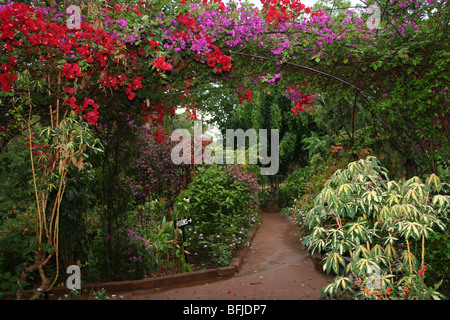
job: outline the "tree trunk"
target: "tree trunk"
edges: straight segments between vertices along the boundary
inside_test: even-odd
[[[52,253],[47,256],[39,250],[38,250],[33,253],[34,259],[33,265],[26,267],[21,273],[17,282],[19,285],[26,280],[29,274],[37,270],[39,273],[41,281],[40,291],[35,292],[30,299],[33,300],[37,299],[41,293],[43,293],[49,290],[51,285],[51,280],[47,278],[43,269],[45,265],[46,265],[53,255]],[[16,299],[19,300],[23,298],[23,292],[19,290],[16,293]]]

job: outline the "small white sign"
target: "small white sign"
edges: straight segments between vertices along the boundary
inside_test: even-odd
[[[192,218],[184,218],[186,219],[181,219],[176,221],[177,228],[178,227],[182,227],[188,225],[192,223]]]

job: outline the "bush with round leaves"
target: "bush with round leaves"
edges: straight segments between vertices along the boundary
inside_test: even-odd
[[[257,220],[258,201],[257,194],[254,189],[257,185],[256,177],[238,168],[214,165],[199,168],[191,184],[179,194],[174,207],[174,213],[177,218],[191,218],[193,223],[185,228],[189,250],[192,256],[201,256],[203,261],[207,258],[215,265],[227,265],[231,260],[234,249],[247,245],[246,239],[253,225]]]

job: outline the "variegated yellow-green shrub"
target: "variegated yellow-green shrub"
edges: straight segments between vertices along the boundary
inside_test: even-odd
[[[423,182],[417,176],[403,182],[389,181],[387,169],[383,168],[375,157],[369,157],[349,164],[346,170],[337,170],[325,184],[320,194],[315,198],[314,207],[307,213],[307,219],[311,232],[304,240],[305,247],[313,252],[318,252],[323,255],[323,268],[328,274],[332,270],[337,274],[333,282],[321,290],[324,296],[332,296],[344,291],[352,292],[354,298],[373,299],[417,298],[421,299],[442,298],[435,288],[428,288],[424,283],[426,264],[425,243],[431,234],[444,229],[450,202],[450,197],[441,193],[445,184],[434,173]]]

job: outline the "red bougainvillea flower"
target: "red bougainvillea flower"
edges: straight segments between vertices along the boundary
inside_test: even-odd
[[[12,70],[10,69],[12,69],[10,65],[6,64],[2,64],[1,66],[0,64],[0,69],[5,72],[8,72]]]
[[[133,80],[133,90],[137,90],[141,88],[142,88],[142,77],[138,77]]]
[[[165,140],[165,136],[163,130],[158,128],[154,130],[152,134],[154,136],[155,140],[158,144],[160,144]]]
[[[157,127],[160,125],[164,125],[164,119],[168,110],[170,117],[173,117],[175,114],[175,108],[170,106],[166,106],[159,102],[155,104],[150,104],[150,101],[145,101],[142,106],[141,112],[143,115],[142,120],[145,122],[151,122],[151,127]]]
[[[303,95],[302,93],[295,90],[291,91],[288,92],[287,96],[288,96],[293,99],[296,103],[296,105],[290,110],[293,112],[294,116],[297,116],[299,111],[304,112],[313,111],[315,108],[314,104],[313,106],[314,96],[311,94]],[[292,87],[288,89],[288,90],[293,88]]]
[[[85,98],[83,104],[82,111],[86,111],[90,106],[93,110],[83,115],[83,118],[88,122],[95,126],[97,123],[98,118],[99,114],[98,110],[99,108],[98,104],[97,104],[91,99]]]
[[[298,115],[298,111],[302,112],[306,112],[307,111],[307,107],[306,109],[305,106],[300,103],[298,103],[290,110],[293,112],[294,116],[297,116]]]
[[[134,96],[135,98],[135,93],[134,92],[130,92],[128,95],[128,99],[131,100],[133,100]]]
[[[214,68],[214,72],[218,73],[222,73],[222,71],[228,71],[230,70],[232,66],[231,59],[230,57],[225,55],[218,47],[212,44],[211,43],[212,52],[208,52],[206,53],[208,66],[212,67]],[[220,65],[221,67],[217,66]]]
[[[83,115],[83,117],[86,121],[95,126],[96,125],[98,120],[99,114],[98,110],[99,108],[98,104],[94,102],[94,100],[86,98],[84,99],[83,104],[81,108],[76,103],[77,101],[75,97],[71,97],[67,99],[62,100],[64,101],[63,102],[69,105],[74,110],[75,114],[79,115],[85,112],[89,110],[87,109],[91,109],[92,110],[88,112]],[[70,88],[65,88],[68,89],[72,89]]]
[[[77,101],[75,97],[71,97],[67,99],[62,100],[64,101],[63,102],[69,105],[70,105],[71,108],[74,109],[76,114],[78,114],[82,111],[80,110],[79,109],[76,104]]]
[[[294,116],[296,117],[298,114],[299,109],[302,113],[303,111],[303,106],[302,106],[297,103],[296,106],[295,105],[292,109],[291,107],[291,111],[292,111]]]
[[[196,30],[196,22],[194,17],[188,13],[184,14],[185,13],[181,13],[178,15],[177,22],[178,22],[187,26],[186,27],[193,31]]]
[[[426,265],[423,265],[423,268],[419,269],[418,273],[422,275],[423,276],[425,276],[425,272],[427,269]]]
[[[303,9],[306,14],[310,14],[310,8],[305,9],[305,5],[298,0],[261,0],[263,7],[266,11],[266,18],[268,23],[277,26],[279,22],[285,20],[292,19],[299,15]]]
[[[132,90],[137,90],[141,88],[142,88],[142,77],[138,77],[133,80],[133,83],[129,83],[127,84],[126,93],[129,100],[133,100],[136,95],[135,94]]]
[[[0,88],[1,90],[6,92],[10,92],[14,87],[11,83],[15,82],[16,78],[17,80],[17,75],[12,75],[7,72],[0,74]]]
[[[318,11],[316,12],[312,12],[311,15],[313,17],[317,17],[325,15],[324,11]]]
[[[164,60],[167,58],[165,56],[161,56],[163,57],[160,57],[156,60],[152,62],[152,65],[156,67],[158,71],[159,70],[166,71],[170,71],[172,70],[172,66]]]
[[[150,45],[152,50],[156,48],[160,45],[160,42],[151,40],[148,41]]]
[[[61,70],[61,75],[62,77],[66,77],[68,79],[74,79],[76,75],[76,77],[82,77],[82,73],[80,68],[79,67],[78,63],[74,63],[73,65],[69,63],[66,63]]]
[[[83,102],[83,106],[82,111],[84,111],[89,107],[93,107],[94,109],[98,109],[98,104],[94,103],[94,100],[87,98],[85,98]]]
[[[239,104],[242,104],[245,99],[248,103],[250,103],[252,102],[252,92],[253,94],[252,90],[248,89],[247,89],[243,96],[239,98]]]
[[[98,122],[97,124],[99,114],[98,110],[94,110],[82,116],[88,122],[95,126],[98,124]]]
[[[26,4],[18,2],[12,2],[0,8],[0,50],[3,50],[2,61],[0,65],[0,91],[10,92],[14,88],[13,84],[17,78],[14,68],[19,62],[28,61],[27,53],[31,61],[42,59],[46,63],[61,60],[62,55],[65,62],[59,65],[63,93],[67,94],[69,98],[61,100],[77,114],[93,125],[97,124],[99,106],[91,99],[85,99],[82,103],[72,96],[75,92],[70,80],[74,80],[95,72],[99,72],[98,84],[105,87],[115,89],[129,84],[130,92],[126,92],[131,100],[136,95],[130,91],[142,89],[142,77],[127,79],[127,75],[116,74],[111,72],[109,66],[106,68],[107,63],[118,63],[118,57],[123,57],[129,61],[131,65],[138,65],[136,58],[138,53],[132,50],[124,49],[122,40],[99,28],[95,28],[86,22],[81,23],[81,31],[71,32],[65,23],[49,22],[46,18],[44,12]],[[165,57],[154,62],[163,70],[171,70],[172,66],[165,61]],[[139,6],[133,4],[132,9],[136,15],[140,15]],[[21,54],[13,56],[10,52],[16,52],[19,47]],[[160,46],[159,42],[153,41],[154,48]],[[145,50],[139,50],[139,55],[145,56]],[[78,58],[78,62],[69,60]],[[82,65],[87,71],[81,70]]]
[[[12,65],[17,65],[17,63],[15,57],[11,56],[8,58],[9,63]]]

